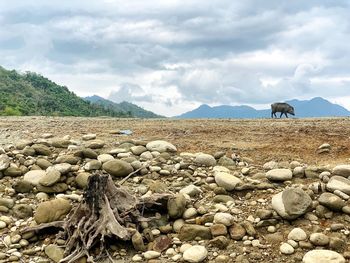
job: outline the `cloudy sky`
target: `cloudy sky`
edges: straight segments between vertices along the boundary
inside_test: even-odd
[[[163,115],[172,116],[192,109],[204,103],[211,105],[228,104],[232,105],[247,104],[261,109],[273,102],[296,98],[305,99],[320,96],[350,108],[350,0],[295,0],[291,1],[269,0],[246,0],[242,1],[222,0],[209,1],[197,0],[80,0],[0,0],[0,65],[8,69],[16,69],[20,71],[35,71],[70,89],[80,96],[99,95],[117,102],[126,100]]]

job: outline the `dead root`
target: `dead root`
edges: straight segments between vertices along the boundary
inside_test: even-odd
[[[144,198],[137,198],[129,193],[127,190],[115,184],[109,175],[96,173],[89,178],[89,182],[87,188],[84,193],[83,199],[66,217],[64,221],[57,221],[43,224],[33,227],[26,228],[22,232],[36,231],[52,227],[57,227],[62,229],[55,238],[66,239],[65,250],[65,257],[60,262],[73,262],[86,255],[87,262],[94,262],[100,258],[105,257],[110,257],[106,244],[106,238],[114,238],[125,241],[130,240],[132,236],[139,228],[141,222],[150,219],[144,217],[144,212],[152,210],[157,211],[165,208],[170,194],[159,194]],[[100,251],[96,254],[91,252],[94,250]]]

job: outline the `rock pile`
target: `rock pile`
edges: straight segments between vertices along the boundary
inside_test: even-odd
[[[131,140],[109,145],[96,134],[87,134],[79,138],[57,138],[50,134],[43,134],[40,138],[30,141],[22,141],[0,148],[0,262],[59,262],[65,255],[62,246],[67,240],[55,239],[55,233],[23,232],[25,228],[64,219],[69,212],[81,202],[82,196],[90,178],[96,171],[111,175],[116,185],[121,185],[138,198],[167,193],[171,196],[165,205],[165,211],[156,211],[142,215],[146,218],[138,229],[130,223],[132,249],[126,243],[115,240],[105,244],[110,255],[103,255],[111,258],[116,262],[266,262],[327,262],[342,263],[350,259],[349,235],[350,211],[350,165],[339,165],[334,167],[308,166],[300,161],[282,162],[271,161],[264,164],[257,164],[252,160],[233,154],[222,152],[212,153],[179,153],[176,147],[169,142],[160,140],[153,141]],[[83,255],[79,262],[86,262],[87,257]],[[91,251],[91,256],[96,256],[98,251]]]

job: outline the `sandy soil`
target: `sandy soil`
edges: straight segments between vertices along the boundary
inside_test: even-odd
[[[230,119],[177,120],[165,119],[130,119],[55,117],[0,117],[0,145],[8,143],[14,143],[19,140],[37,138],[44,133],[52,133],[58,137],[66,135],[79,138],[85,133],[96,133],[99,138],[114,143],[132,139],[165,139],[176,145],[179,151],[200,152],[213,153],[221,150],[230,153],[234,152],[243,156],[253,159],[255,164],[262,164],[267,161],[274,160],[279,161],[302,160],[309,164],[332,164],[344,162],[348,162],[350,157],[350,118],[277,119],[260,119],[256,120],[248,119],[244,120]],[[319,154],[315,151],[322,143],[328,143],[333,147],[329,154]],[[110,133],[123,129],[131,129],[134,133],[130,136],[121,136]]]

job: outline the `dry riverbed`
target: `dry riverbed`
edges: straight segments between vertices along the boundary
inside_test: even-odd
[[[350,259],[350,202],[350,118],[229,120],[178,120],[162,119],[150,120],[136,119],[33,117],[0,117],[0,262],[57,262],[72,251],[64,251],[70,236],[63,236],[55,241],[55,231],[23,232],[24,228],[63,219],[82,200],[89,176],[95,172],[109,174],[116,184],[120,183],[141,201],[158,194],[166,194],[169,198],[163,207],[146,215],[153,219],[138,225],[127,225],[128,219],[120,219],[121,226],[129,229],[132,241],[118,243],[115,233],[108,230],[106,235],[112,236],[105,245],[109,255],[103,262],[162,262],[289,262],[321,263],[320,259],[332,258],[332,263],[342,263]],[[118,131],[130,129],[133,135],[121,135]],[[125,182],[124,178],[133,171],[138,171]],[[89,253],[96,258],[98,251],[92,248]],[[73,262],[86,262],[86,256],[79,260]]]

